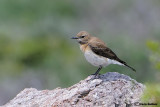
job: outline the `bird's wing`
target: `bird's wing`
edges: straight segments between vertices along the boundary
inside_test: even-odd
[[[106,47],[104,43],[98,42],[96,43],[94,43],[88,44],[92,51],[98,55],[101,56],[111,59],[119,61],[119,58],[117,56],[110,48]]]

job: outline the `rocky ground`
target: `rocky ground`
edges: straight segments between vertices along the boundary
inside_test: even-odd
[[[128,104],[132,104],[132,107],[134,107],[134,103],[139,102],[145,88],[146,87],[142,84],[137,82],[136,80],[132,79],[128,76],[114,72],[108,72],[108,73],[101,75],[100,76],[95,78],[93,75],[87,77],[86,79],[82,80],[78,83],[68,88],[57,88],[53,90],[39,90],[32,88],[27,88],[22,91],[12,100],[2,107],[71,107],[69,106],[76,107],[92,107],[96,106],[103,107],[115,107],[115,104],[117,104],[117,107],[125,107],[127,103]]]

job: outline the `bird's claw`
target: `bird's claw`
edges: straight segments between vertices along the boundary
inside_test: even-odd
[[[100,74],[98,73],[99,74],[93,73],[95,74],[91,74],[90,76],[94,76],[94,80],[95,79],[99,78]]]

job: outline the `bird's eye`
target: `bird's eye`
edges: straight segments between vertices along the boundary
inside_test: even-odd
[[[81,36],[81,38],[84,38],[86,36]]]

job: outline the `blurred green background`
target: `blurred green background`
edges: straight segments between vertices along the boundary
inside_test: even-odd
[[[53,89],[57,87],[68,87],[76,83],[85,78],[89,75],[95,72],[98,69],[89,64],[85,59],[82,53],[79,49],[79,44],[69,38],[76,35],[79,31],[84,30],[102,39],[118,56],[136,69],[136,73],[133,72],[128,68],[116,65],[111,65],[101,71],[101,73],[110,72],[119,72],[130,76],[140,82],[147,84],[148,90],[144,98],[146,102],[153,101],[157,102],[160,101],[160,23],[160,0],[100,0],[102,1],[94,0],[0,0],[0,105],[3,105],[17,95],[22,89],[32,87],[40,90],[45,89]]]

